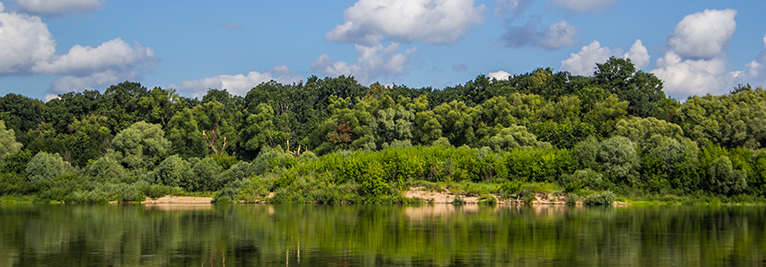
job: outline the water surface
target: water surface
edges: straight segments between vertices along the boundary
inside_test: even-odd
[[[343,266],[684,266],[760,266],[766,264],[766,207],[696,207],[680,206],[658,207],[588,208],[496,206],[469,206],[435,205],[431,206],[363,205],[207,205],[172,206],[117,205],[47,205],[14,204],[0,206],[0,266]]]

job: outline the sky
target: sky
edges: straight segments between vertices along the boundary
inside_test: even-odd
[[[180,95],[201,98],[208,89],[226,89],[232,94],[245,95],[250,88],[271,80],[289,84],[304,81],[313,74],[319,77],[351,75],[364,85],[373,83],[405,85],[413,88],[430,87],[437,89],[465,83],[481,75],[502,79],[546,67],[579,75],[592,75],[596,64],[605,62],[611,56],[629,58],[641,70],[652,73],[663,80],[666,94],[682,101],[691,95],[724,94],[740,83],[766,87],[766,26],[761,18],[766,8],[766,1],[549,0],[439,0],[225,1],[2,0],[0,4],[0,95],[15,93],[46,100],[70,91],[101,90],[124,81],[136,81],[149,88],[158,87],[176,89]]]

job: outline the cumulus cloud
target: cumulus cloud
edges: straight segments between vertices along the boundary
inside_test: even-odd
[[[399,75],[405,72],[410,63],[409,57],[416,51],[416,48],[409,49],[403,53],[396,53],[399,48],[398,43],[393,43],[385,48],[380,44],[373,46],[355,45],[357,52],[357,62],[352,64],[342,61],[336,61],[332,59],[326,54],[321,55],[317,60],[310,65],[312,70],[322,70],[322,75],[331,76],[338,76],[342,75],[353,76],[361,83],[370,83],[379,77],[386,77]]]
[[[39,17],[22,14],[2,12],[4,7],[0,4],[0,59],[0,75],[59,75],[52,83],[47,94],[52,94],[84,89],[91,89],[130,79],[136,79],[144,72],[151,72],[158,61],[151,49],[136,44],[132,47],[123,40],[118,38],[103,43],[96,48],[78,45],[71,48],[66,55],[55,55],[55,42],[48,29],[46,24],[41,21]]]
[[[731,78],[732,76],[733,81],[732,85],[741,84],[750,84],[757,87],[766,87],[766,50],[759,53],[755,59],[746,65],[747,71],[737,71],[730,73]],[[764,36],[763,41],[765,45],[764,46],[766,49],[766,36]]]
[[[168,85],[169,88],[175,88],[181,91],[187,92],[193,97],[200,97],[206,94],[209,89],[226,89],[229,93],[242,96],[246,95],[248,91],[259,84],[273,80],[280,83],[287,84],[296,83],[304,79],[292,73],[287,66],[275,66],[271,69],[264,72],[251,71],[246,75],[242,74],[230,75],[222,75],[195,80],[190,80],[182,81],[180,85],[174,84]]]
[[[651,56],[648,53],[647,48],[643,45],[642,41],[637,39],[631,47],[628,52],[623,55],[623,58],[629,58],[634,64],[638,69],[645,67],[650,61]]]
[[[345,24],[335,26],[337,27],[324,35],[326,40],[337,42],[360,44],[367,46],[374,46],[386,40],[394,42],[414,42],[419,41],[436,44],[455,44],[474,25],[483,22],[484,5],[474,6],[474,0],[360,0],[344,12]]]
[[[651,72],[664,81],[664,92],[675,97],[684,98],[690,95],[704,95],[708,93],[720,93],[727,90],[729,82],[724,75],[725,69],[725,63],[722,58],[704,59],[692,60],[694,59],[684,59],[675,52],[671,51],[666,53],[664,57],[657,60],[656,69]]]
[[[571,53],[569,58],[562,61],[562,64],[560,68],[563,71],[569,71],[571,74],[588,76],[593,74],[596,64],[606,62],[613,54],[610,48],[601,46],[599,42],[595,40],[585,47],[584,45],[579,53]]]
[[[668,45],[679,55],[686,58],[701,59],[707,59],[722,55],[728,47],[731,38],[736,28],[736,22],[733,18],[737,15],[737,11],[730,9],[724,10],[705,10],[701,12],[685,16],[677,25],[668,40]]]
[[[496,6],[493,13],[497,16],[501,16],[506,14],[509,12],[516,16],[520,15],[524,11],[529,8],[529,6],[536,0],[499,0],[496,2]]]
[[[612,56],[621,53],[622,49],[619,48],[611,49],[607,47],[602,47],[598,41],[595,40],[588,45],[582,47],[578,53],[571,53],[569,58],[563,60],[560,69],[563,71],[568,71],[573,74],[578,75],[589,76],[593,74],[597,63],[604,63]],[[623,55],[623,58],[629,58],[634,64],[639,69],[645,66],[649,62],[650,56],[640,40],[636,40],[628,52]]]
[[[504,34],[500,39],[506,47],[519,48],[529,46],[551,50],[557,49],[568,46],[575,45],[580,42],[573,37],[579,32],[578,28],[564,21],[552,25],[546,29],[541,29],[539,16],[533,16],[528,22],[521,26],[507,26]]]
[[[0,59],[0,74],[10,74],[27,72],[29,68],[37,62],[48,60],[55,52],[55,42],[48,29],[46,24],[42,22],[39,17],[20,14],[3,12],[3,6],[0,2]]]
[[[578,13],[586,11],[600,11],[606,6],[611,5],[617,0],[552,0],[548,1],[548,5],[559,6],[569,11],[573,12]]]
[[[95,48],[87,46],[76,45],[70,49],[68,53],[64,55],[55,55],[44,61],[38,61],[31,69],[32,72],[37,73],[61,75],[84,75],[105,70],[133,70],[142,65],[150,65],[156,62],[156,58],[152,49],[135,44],[133,48],[126,42],[119,38],[105,42]]]
[[[500,71],[494,72],[489,72],[487,76],[490,80],[495,79],[499,81],[504,80],[508,80],[511,75],[511,74],[505,71],[501,70]]]
[[[99,9],[106,3],[102,0],[17,0],[19,7],[26,12],[37,14],[52,15],[63,15],[73,13],[89,13]]]
[[[736,10],[728,9],[724,10],[707,10],[685,16],[677,25],[673,32],[669,36],[667,45],[671,50],[666,53],[664,57],[657,60],[656,69],[650,71],[664,81],[664,89],[666,93],[682,100],[690,95],[703,95],[709,93],[716,94],[726,92],[731,88],[733,82],[738,79],[744,79],[748,76],[743,72],[734,72],[726,73],[726,50],[737,25],[734,18],[737,14]],[[758,64],[748,64],[754,67]],[[757,67],[753,72],[758,72]]]

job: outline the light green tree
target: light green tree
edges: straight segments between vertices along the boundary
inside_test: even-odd
[[[191,175],[190,171],[191,167],[187,161],[177,155],[173,155],[168,157],[159,164],[155,170],[144,175],[140,179],[153,184],[159,184],[177,187],[185,185]]]
[[[121,165],[119,161],[115,159],[111,155],[107,155],[102,157],[95,160],[90,161],[87,166],[83,170],[85,174],[89,176],[107,180],[115,180],[119,181],[127,176],[127,172],[125,168]]]
[[[168,151],[171,145],[170,141],[164,138],[164,133],[160,125],[148,123],[141,121],[135,123],[119,133],[113,139],[112,144],[116,152],[119,152],[120,159],[123,165],[130,169],[148,168],[155,165]]]
[[[13,129],[6,129],[4,121],[0,120],[0,160],[2,160],[7,156],[14,153],[18,152],[21,148],[22,144],[16,141],[15,133]]]
[[[58,176],[67,172],[71,169],[71,165],[63,160],[59,154],[51,154],[44,152],[39,152],[28,164],[26,170],[27,177],[29,181],[40,181],[51,180]]]
[[[598,154],[598,162],[600,163],[602,171],[616,179],[612,182],[622,182],[635,183],[635,172],[640,164],[635,144],[626,137],[616,136],[605,140],[601,144],[601,148]]]

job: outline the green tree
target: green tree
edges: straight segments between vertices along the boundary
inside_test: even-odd
[[[597,159],[601,166],[601,170],[609,176],[613,178],[612,182],[624,182],[630,184],[634,184],[638,181],[635,180],[635,172],[640,165],[639,159],[635,144],[626,137],[616,136],[605,140],[601,143],[601,147]]]
[[[39,152],[27,165],[26,169],[27,179],[30,181],[43,181],[50,180],[69,171],[71,167],[69,163],[64,161],[58,154],[51,154],[44,152]]]
[[[121,165],[119,161],[110,156],[105,156],[99,158],[95,160],[90,161],[87,166],[83,170],[84,174],[93,177],[105,180],[120,182],[129,175],[125,168]]]
[[[214,158],[210,157],[206,157],[195,164],[191,170],[191,175],[184,187],[189,191],[215,191],[221,189],[224,185],[221,180],[220,176],[222,169]]]
[[[583,122],[593,125],[596,129],[601,137],[608,138],[614,132],[617,122],[627,114],[626,110],[628,106],[629,102],[625,101],[620,101],[616,95],[613,94],[608,96],[605,100],[595,103],[589,111],[583,116]]]
[[[82,118],[82,120],[75,119],[68,127],[68,131],[72,134],[68,135],[60,135],[67,148],[67,151],[71,153],[71,162],[78,166],[85,166],[89,161],[97,158],[107,153],[107,151],[111,146],[112,134],[108,127],[108,117],[92,114]]]
[[[526,127],[522,126],[511,125],[508,127],[502,127],[501,125],[497,125],[493,131],[495,134],[490,137],[482,139],[481,143],[490,147],[495,151],[510,151],[511,149],[522,148],[530,148],[534,147],[543,148],[549,148],[552,146],[548,143],[537,141],[537,140],[535,135],[527,131]]]
[[[186,158],[195,157],[203,157],[208,154],[208,147],[195,116],[190,108],[185,108],[177,113],[169,122],[167,127],[166,136],[172,145],[171,153],[179,155]]]
[[[745,171],[741,170],[735,170],[729,157],[727,156],[721,156],[713,162],[707,170],[706,175],[708,182],[708,187],[710,191],[725,195],[731,195],[743,193],[747,187],[747,183],[746,179],[747,175]]]
[[[599,141],[593,136],[588,136],[585,140],[580,142],[575,145],[573,153],[580,165],[581,169],[591,169],[597,171],[601,169],[598,163],[598,155],[601,148]]]
[[[162,161],[155,170],[144,175],[140,179],[153,184],[158,184],[179,187],[188,185],[191,175],[191,164],[177,155],[171,155]]]
[[[22,144],[16,141],[16,136],[13,129],[6,130],[4,121],[0,120],[0,160],[4,160],[6,156],[17,152],[22,148]]]
[[[598,64],[593,78],[597,83],[608,92],[619,96],[621,100],[628,101],[629,105],[626,110],[631,115],[640,117],[659,116],[660,107],[666,98],[662,88],[663,86],[662,81],[652,74],[637,70],[630,59],[622,58],[612,57],[604,64]]]
[[[243,141],[244,150],[248,152],[247,158],[254,158],[261,150],[265,146],[276,146],[286,142],[290,138],[290,134],[277,129],[276,120],[273,108],[267,104],[263,103],[258,105],[257,110],[247,117],[243,124],[239,134]]]
[[[160,125],[152,124],[141,121],[135,123],[117,134],[111,142],[115,150],[120,153],[120,158],[123,165],[130,169],[135,169],[152,167],[164,157],[170,148],[170,142],[164,138],[164,133]]]
[[[620,119],[615,126],[614,135],[623,136],[640,145],[642,145],[651,138],[656,135],[672,138],[680,140],[683,136],[683,130],[678,125],[651,117],[647,118],[631,117],[628,118]]]

